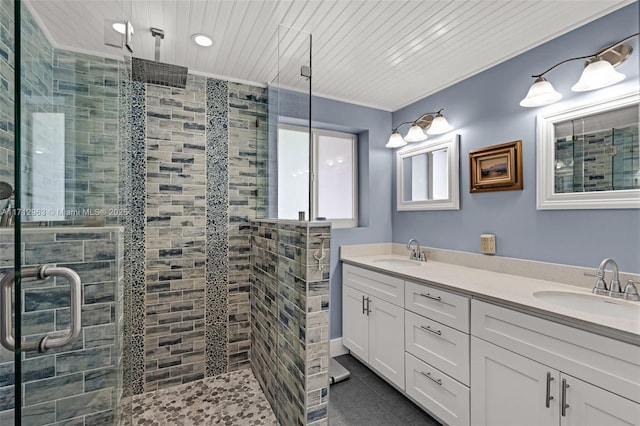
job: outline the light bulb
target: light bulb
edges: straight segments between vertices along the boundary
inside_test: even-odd
[[[193,41],[200,46],[205,47],[209,47],[213,45],[213,40],[207,36],[203,34],[194,34],[192,37]]]

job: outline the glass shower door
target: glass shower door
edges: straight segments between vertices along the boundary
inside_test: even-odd
[[[130,424],[130,406],[123,405],[125,370],[123,365],[124,329],[124,225],[126,221],[126,197],[122,195],[123,155],[126,139],[122,121],[128,75],[126,62],[57,48],[52,45],[33,10],[19,1],[0,0],[1,25],[0,66],[3,107],[0,111],[0,131],[0,182],[0,208],[0,238],[3,315],[0,332],[0,425],[33,425],[65,424],[82,425]],[[116,11],[115,21],[123,18],[125,2],[121,2],[122,11]],[[52,1],[50,7],[65,7]]]

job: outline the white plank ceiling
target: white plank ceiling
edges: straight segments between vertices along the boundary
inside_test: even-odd
[[[313,34],[313,94],[393,111],[510,58],[632,2],[634,0],[492,0],[456,1],[294,0],[26,0],[54,45],[61,48],[112,56],[120,54],[119,50],[105,45],[104,21],[130,19],[135,29],[134,56],[153,60],[155,43],[149,29],[155,27],[165,30],[160,61],[188,66],[191,72],[262,85],[272,82],[278,71],[278,25],[281,24]],[[291,76],[297,74],[308,52],[300,46],[301,37],[293,41],[281,35],[281,67],[287,63]],[[215,44],[209,48],[198,47],[190,39],[195,32],[212,36]],[[296,81],[280,81],[296,88],[302,79],[296,75]],[[602,45],[615,41],[602,33]],[[567,52],[569,56],[586,52]]]

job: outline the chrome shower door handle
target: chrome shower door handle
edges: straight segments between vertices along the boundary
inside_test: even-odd
[[[40,342],[38,349],[39,353],[51,349],[60,348],[72,343],[77,340],[82,330],[81,314],[82,304],[82,287],[81,280],[78,274],[70,268],[62,267],[56,267],[52,265],[42,265],[39,270],[41,279],[45,279],[49,277],[60,277],[64,278],[69,282],[70,290],[70,321],[69,330],[63,335],[58,337],[48,333]]]
[[[0,316],[2,323],[0,327],[0,342],[8,351],[14,351],[15,347],[15,340],[13,335],[12,316],[12,288],[15,278],[15,272],[7,272],[0,282]]]
[[[64,334],[55,333],[47,334],[39,341],[21,343],[21,351],[33,351],[44,352],[48,350],[65,346],[77,340],[82,330],[81,315],[82,291],[81,280],[78,274],[70,268],[60,267],[46,264],[36,268],[30,268],[22,271],[21,278],[34,278],[38,280],[43,280],[50,277],[63,277],[69,282],[70,290],[70,327]],[[15,280],[15,272],[10,272],[4,276],[0,283],[0,317],[3,323],[0,329],[0,343],[7,349],[11,351],[15,350],[15,337],[13,333],[12,302],[12,290]]]

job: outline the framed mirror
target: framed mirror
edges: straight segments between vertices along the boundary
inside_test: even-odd
[[[410,145],[396,152],[396,168],[397,210],[401,211],[410,210],[459,210],[459,136],[457,134],[424,143]]]
[[[538,210],[557,209],[599,209],[640,208],[640,174],[639,109],[640,95],[636,92],[604,101],[590,103],[569,109],[538,115],[537,120],[537,206]]]

